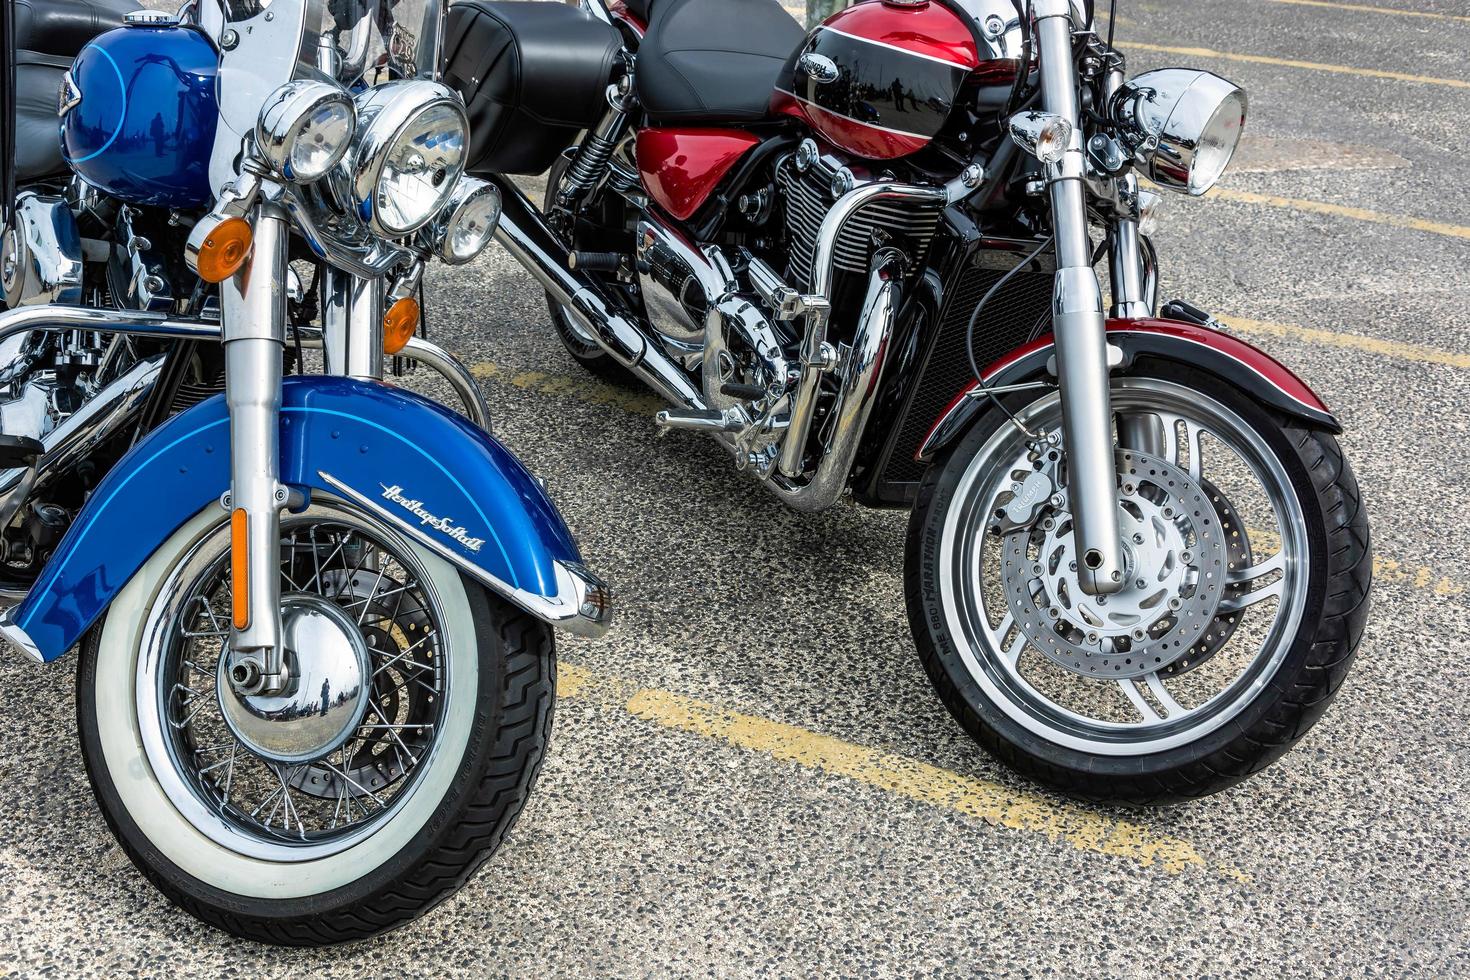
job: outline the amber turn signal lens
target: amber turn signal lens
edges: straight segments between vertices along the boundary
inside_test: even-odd
[[[253,242],[253,232],[248,222],[242,218],[232,217],[224,220],[208,233],[196,255],[196,270],[201,279],[211,283],[220,283],[234,275],[242,267],[249,256]]]
[[[249,626],[250,620],[248,573],[249,569],[248,514],[242,507],[233,511],[231,521],[232,619],[236,629],[244,630]]]
[[[390,356],[398,354],[415,334],[420,319],[420,308],[418,302],[409,296],[396,301],[389,309],[384,318],[383,325],[384,353]]]

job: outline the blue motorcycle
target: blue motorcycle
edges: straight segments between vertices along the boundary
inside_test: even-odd
[[[584,566],[572,535],[537,481],[488,431],[488,412],[469,372],[419,334],[424,267],[473,261],[493,238],[502,204],[496,185],[467,176],[468,124],[462,99],[438,79],[448,38],[439,0],[191,0],[176,15],[107,0],[16,0],[4,3],[0,297],[0,633],[41,665],[79,645],[78,714],[86,767],[108,823],[134,864],[177,905],[236,936],[308,946],[361,939],[401,925],[449,896],[496,850],[526,801],[546,752],[554,695],[554,628],[600,636],[612,619],[608,588]],[[386,359],[436,370],[462,398],[465,416],[383,382]]]

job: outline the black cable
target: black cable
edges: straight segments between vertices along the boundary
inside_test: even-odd
[[[1117,0],[1111,0],[1109,16],[1109,28],[1107,44],[1110,49],[1114,47],[1114,37],[1116,21],[1116,10]]]
[[[985,391],[997,408],[1009,415],[1016,424],[1021,425],[984,382],[975,357],[974,346],[974,333],[981,314],[988,303],[1001,288],[1022,270],[1029,266],[1044,249],[1051,245],[1054,236],[1046,236],[1030,254],[1000,278],[981,299],[970,319],[966,334],[966,342],[967,354],[972,372],[981,390]]]
[[[1021,55],[1010,95],[1001,116],[1002,126],[1015,109],[1025,85],[1029,79],[1032,41],[1030,26],[1030,0],[1012,0],[1018,11],[1022,33]]]

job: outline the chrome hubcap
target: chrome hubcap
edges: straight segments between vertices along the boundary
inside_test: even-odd
[[[362,631],[343,608],[318,595],[300,594],[282,598],[283,647],[289,678],[287,690],[273,695],[241,695],[226,656],[220,659],[217,687],[222,717],[236,738],[250,751],[263,758],[286,764],[320,759],[343,745],[361,725],[370,703],[371,660]]]
[[[201,832],[236,852],[273,860],[308,860],[343,851],[369,836],[404,806],[435,759],[450,686],[441,607],[430,580],[405,543],[395,534],[348,511],[314,507],[304,515],[283,517],[281,549],[283,644],[291,681],[279,696],[243,695],[236,690],[228,648],[230,603],[227,529],[203,540],[163,590],[139,665],[138,712],[153,767],[170,798]]]

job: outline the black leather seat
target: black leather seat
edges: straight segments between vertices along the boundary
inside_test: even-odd
[[[648,32],[640,47],[637,66],[638,96],[653,123],[699,122],[704,123],[733,123],[758,121],[768,117],[773,92],[784,65],[806,37],[803,27],[774,0],[653,0]]]
[[[17,178],[24,181],[62,174],[67,170],[61,154],[57,108],[61,76],[75,57],[93,38],[123,24],[124,15],[140,6],[133,0],[13,0],[16,56],[16,139],[15,158]]]
[[[136,0],[14,0],[16,47],[23,51],[73,58],[95,37],[122,24],[125,13],[140,8]]]

